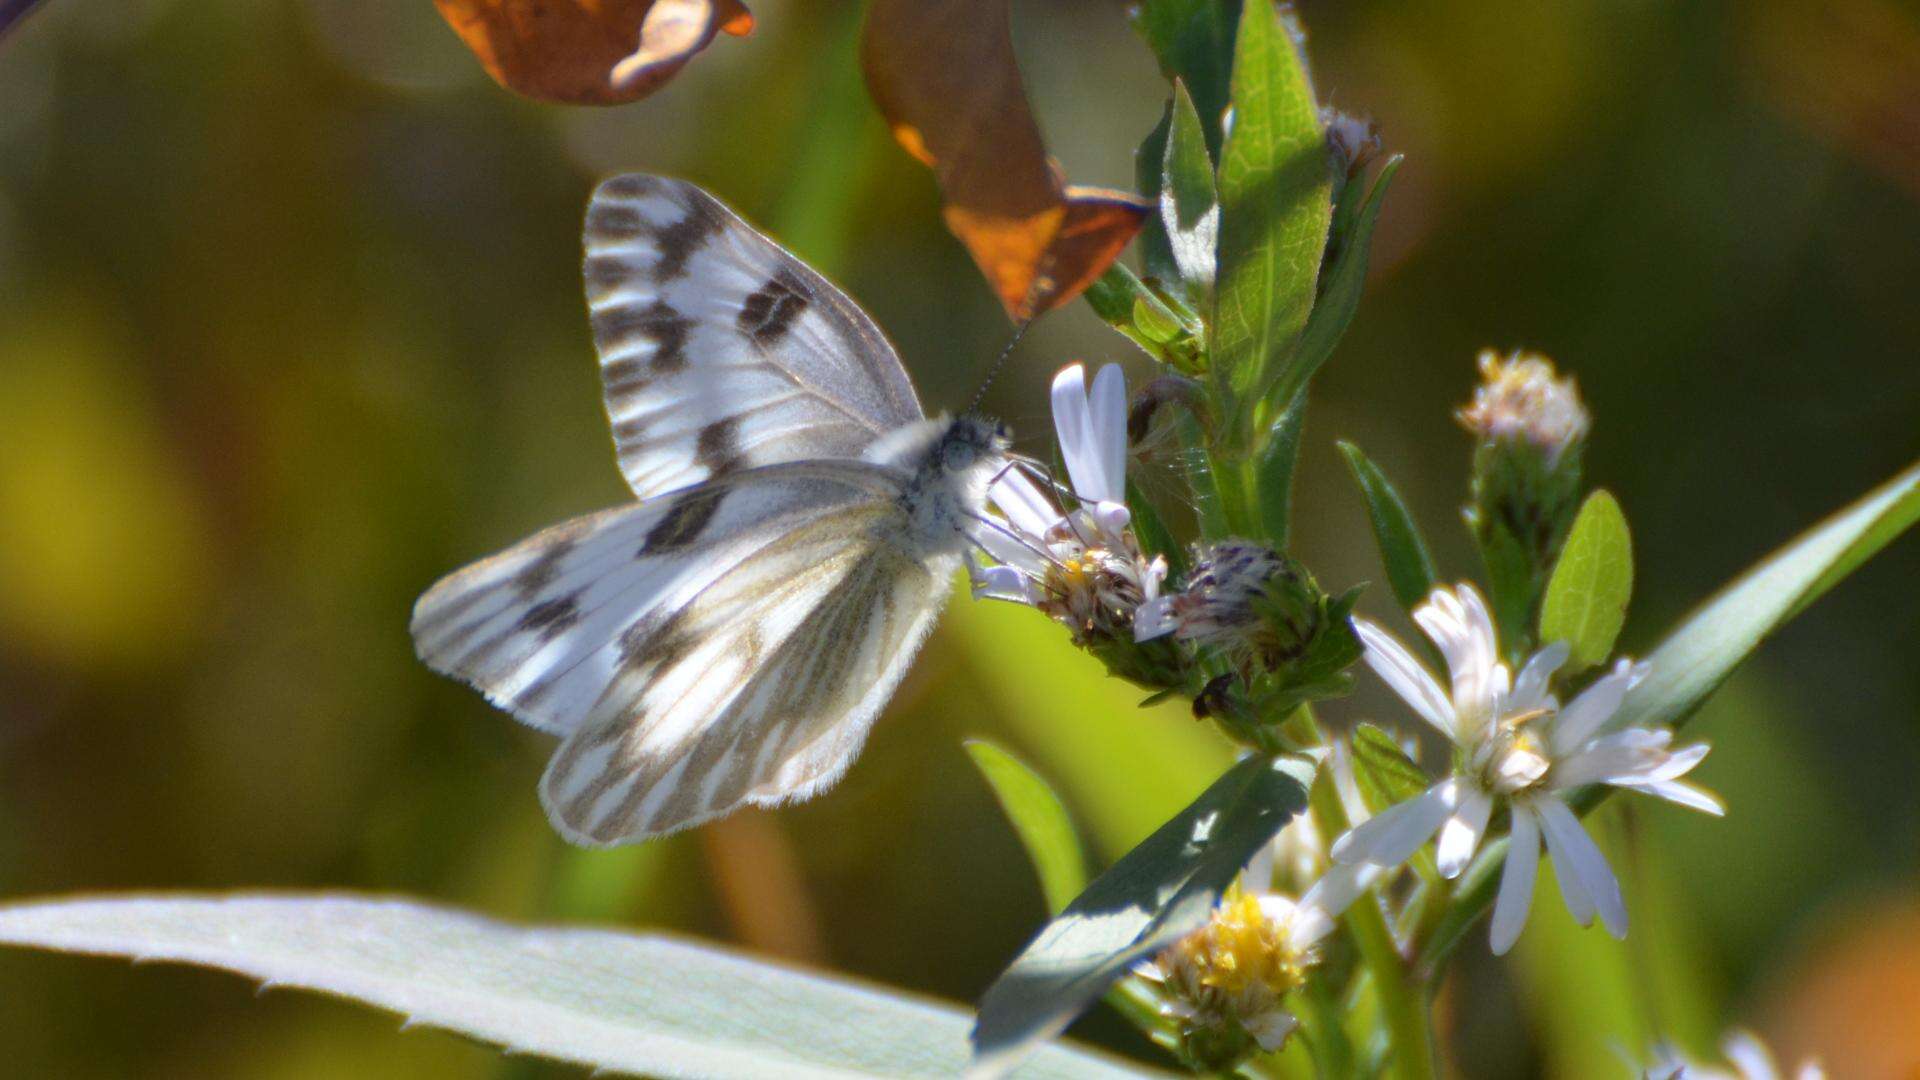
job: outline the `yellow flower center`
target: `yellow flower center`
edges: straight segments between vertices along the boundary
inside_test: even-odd
[[[1239,995],[1257,986],[1278,997],[1298,987],[1305,980],[1307,961],[1293,946],[1286,925],[1268,917],[1257,897],[1243,892],[1237,886],[1230,891],[1208,925],[1175,946],[1180,961],[1189,966],[1201,986],[1230,995]]]

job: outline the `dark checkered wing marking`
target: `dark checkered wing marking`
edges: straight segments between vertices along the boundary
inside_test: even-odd
[[[604,181],[594,192],[586,217],[584,272],[594,340],[601,360],[604,393],[622,472],[642,500],[736,470],[784,461],[856,458],[876,437],[924,416],[896,353],[873,322],[843,293],[705,192],[683,181],[633,173]]]

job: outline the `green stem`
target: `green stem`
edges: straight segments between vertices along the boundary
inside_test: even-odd
[[[1364,896],[1349,907],[1342,920],[1360,952],[1363,963],[1371,973],[1392,1046],[1391,1074],[1404,1080],[1435,1080],[1435,1048],[1423,982],[1401,955],[1379,907]],[[1349,823],[1332,784],[1315,784],[1312,794],[1312,809],[1325,836],[1337,836],[1344,832]]]

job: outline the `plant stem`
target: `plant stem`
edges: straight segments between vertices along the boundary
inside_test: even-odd
[[[1349,907],[1342,920],[1351,935],[1373,980],[1392,1046],[1391,1074],[1404,1080],[1432,1080],[1437,1075],[1430,1017],[1422,981],[1402,957],[1379,906],[1364,896]],[[1311,792],[1312,808],[1325,836],[1338,836],[1349,824],[1332,784],[1317,783]]]

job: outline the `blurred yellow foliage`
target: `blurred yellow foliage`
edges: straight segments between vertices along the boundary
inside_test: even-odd
[[[67,667],[103,667],[150,662],[188,648],[204,621],[211,566],[209,527],[177,446],[168,437],[132,357],[99,316],[71,298],[62,297],[0,332],[0,635]]]

